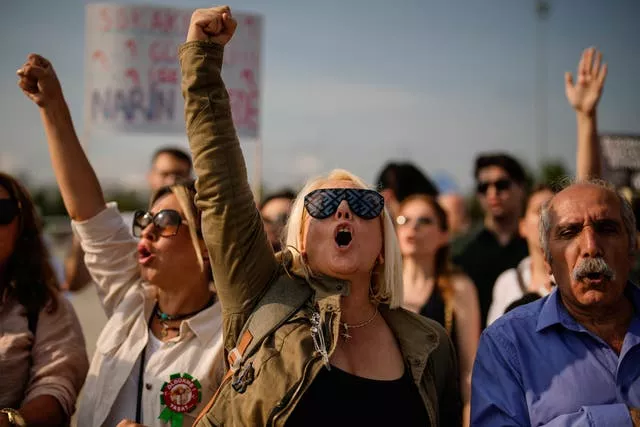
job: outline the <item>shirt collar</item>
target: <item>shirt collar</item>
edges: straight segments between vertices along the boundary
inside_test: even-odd
[[[212,306],[204,310],[192,317],[183,321],[180,326],[179,336],[172,340],[179,341],[190,338],[191,332],[200,340],[201,345],[205,346],[211,342],[217,334],[221,332],[222,326],[221,304],[217,300]],[[157,292],[153,287],[148,286],[143,289],[144,307],[144,317],[148,320],[152,314],[154,305],[156,304]]]
[[[183,331],[190,329],[200,341],[203,346],[208,344],[222,331],[222,317],[221,304],[217,300],[213,305],[194,316],[182,322],[180,334],[183,335]]]
[[[561,324],[569,329],[578,330],[583,329],[567,311],[563,304],[559,295],[557,285],[549,295],[543,305],[539,315],[536,329],[536,333],[556,324]],[[628,282],[625,292],[631,299],[637,316],[640,311],[640,289],[635,285],[630,282]]]
[[[536,329],[536,333],[556,324],[561,324],[563,319],[562,312],[566,312],[566,310],[562,304],[558,295],[558,290],[556,286],[549,295],[543,305],[539,315]]]

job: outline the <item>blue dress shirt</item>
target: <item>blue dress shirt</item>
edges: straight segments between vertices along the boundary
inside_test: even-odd
[[[501,317],[482,333],[472,375],[471,418],[473,426],[632,426],[628,407],[640,408],[640,289],[630,283],[626,291],[634,305],[634,315],[625,337],[620,355],[602,340],[574,320],[566,310],[556,289],[547,297],[516,309]]]

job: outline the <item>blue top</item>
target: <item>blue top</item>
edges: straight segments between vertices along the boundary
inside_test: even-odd
[[[471,419],[474,426],[632,426],[628,407],[640,408],[640,289],[630,284],[626,292],[633,302],[634,314],[619,356],[601,339],[590,332],[569,315],[556,290],[544,298],[516,309],[501,317],[482,333],[472,376]]]

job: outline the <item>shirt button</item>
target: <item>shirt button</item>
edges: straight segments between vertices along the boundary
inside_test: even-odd
[[[145,386],[146,390],[151,390],[152,388],[152,384],[150,383],[146,383]]]

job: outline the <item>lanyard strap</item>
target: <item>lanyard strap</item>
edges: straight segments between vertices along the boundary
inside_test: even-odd
[[[142,401],[144,373],[146,353],[147,344],[142,351],[140,358],[140,364],[138,380],[138,389],[136,411],[135,422],[139,424],[141,423],[141,411]],[[148,334],[152,334],[151,328],[151,324],[153,319],[154,314],[153,311],[149,318],[148,323]],[[151,339],[149,336],[147,340]]]
[[[141,407],[143,388],[145,358],[146,352],[146,346],[143,348],[140,360],[140,365],[138,383],[138,391],[137,398],[136,415],[135,420],[139,425],[141,422]]]

